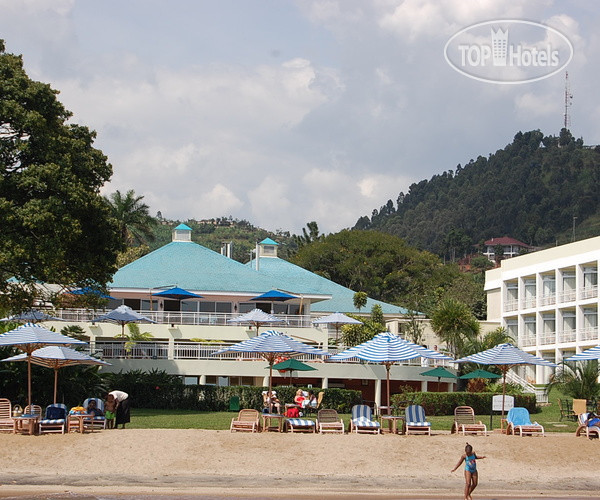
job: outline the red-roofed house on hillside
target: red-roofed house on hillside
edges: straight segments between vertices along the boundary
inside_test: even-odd
[[[535,248],[516,239],[506,236],[498,238],[493,238],[484,242],[484,250],[483,254],[492,262],[496,260],[495,249],[498,245],[502,246],[503,250],[502,258],[504,259],[513,257],[536,250]]]

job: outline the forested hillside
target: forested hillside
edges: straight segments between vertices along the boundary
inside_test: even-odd
[[[544,136],[539,130],[516,134],[512,143],[488,157],[480,156],[465,165],[410,186],[408,194],[400,193],[396,205],[390,200],[370,217],[364,216],[357,221],[354,229],[376,229],[402,237],[410,244],[443,255],[458,255],[471,252],[472,246],[492,237],[511,236],[532,245],[541,246],[571,241],[575,216],[577,239],[600,235],[599,215],[600,147],[585,147],[582,139],[575,140],[568,130],[563,129],[559,137]]]

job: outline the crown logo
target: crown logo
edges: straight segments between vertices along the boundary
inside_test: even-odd
[[[506,66],[507,55],[508,39],[508,29],[503,31],[500,27],[496,32],[492,27],[491,31],[492,49],[492,61],[494,66]]]

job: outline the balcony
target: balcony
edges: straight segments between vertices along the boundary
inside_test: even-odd
[[[580,330],[580,341],[598,340],[598,327],[588,327]]]
[[[545,295],[540,297],[539,305],[541,306],[545,306],[554,305],[556,302],[556,294],[552,293],[552,294]]]
[[[556,332],[545,332],[539,335],[539,345],[548,345],[555,344],[556,342]]]
[[[597,285],[593,286],[587,287],[580,289],[580,299],[582,300],[596,298],[598,297],[598,286]]]
[[[576,340],[576,330],[574,329],[570,329],[568,330],[564,330],[558,334],[558,342],[560,343],[575,342]]]
[[[567,290],[562,292],[557,295],[558,301],[559,303],[563,303],[572,302],[576,300],[577,295],[575,290]]]
[[[526,347],[535,346],[536,344],[536,340],[535,336],[528,336],[522,338],[520,344],[521,346]]]
[[[535,308],[537,303],[536,295],[531,297],[529,297],[522,300],[522,309],[526,309]]]
[[[519,307],[519,303],[518,299],[507,299],[507,300],[504,305],[504,312],[510,312],[518,310]]]
[[[229,321],[241,315],[238,313],[213,313],[203,312],[161,311],[139,310],[137,312],[159,324],[179,325],[218,326],[231,326],[236,324]],[[97,317],[107,313],[110,310],[70,309],[60,309],[52,312],[52,314],[66,321],[75,322],[91,322]],[[275,316],[283,321],[277,323],[273,323],[273,326],[281,326],[305,328],[309,328],[313,327],[312,322],[313,318],[309,315],[283,315],[275,314]]]

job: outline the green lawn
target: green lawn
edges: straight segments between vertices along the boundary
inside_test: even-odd
[[[196,428],[203,429],[224,430],[228,429],[232,418],[237,415],[237,412],[201,412],[186,410],[169,410],[137,409],[133,408],[132,413],[132,420],[128,428],[157,428],[180,429]],[[577,426],[576,422],[566,420],[560,421],[560,414],[557,403],[557,399],[564,396],[557,391],[553,391],[550,396],[550,405],[541,408],[541,412],[531,415],[532,420],[542,424],[547,432],[575,432]],[[435,416],[427,418],[431,421],[433,430],[450,430],[453,422],[453,416]],[[476,417],[490,428],[490,415],[480,415]],[[500,414],[495,414],[493,418],[493,428],[499,428]],[[350,417],[349,413],[341,415],[347,425]]]

